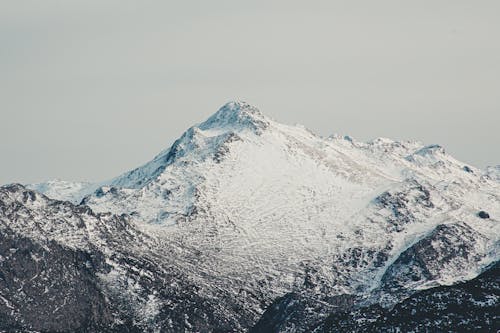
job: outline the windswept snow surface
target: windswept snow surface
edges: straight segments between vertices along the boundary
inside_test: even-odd
[[[69,201],[73,203],[77,204],[86,196],[92,194],[99,186],[99,185],[86,182],[73,182],[56,179],[43,183],[27,184],[26,187],[36,191],[44,194],[52,199]]]
[[[386,274],[403,254],[420,255],[417,247],[425,239],[436,248],[435,262],[443,261],[443,246],[460,246],[462,241],[471,241],[475,244],[461,253],[459,248],[448,256],[459,256],[461,265],[443,265],[440,270],[420,276],[409,286],[411,290],[451,283],[476,276],[486,265],[499,258],[500,212],[500,184],[497,169],[480,170],[456,160],[437,145],[426,146],[414,141],[397,142],[383,137],[364,144],[346,136],[321,137],[301,126],[284,125],[266,117],[254,107],[244,102],[230,102],[206,121],[189,129],[169,148],[144,165],[100,185],[59,183],[39,184],[31,187],[51,197],[77,202],[81,199],[95,211],[129,215],[143,231],[161,239],[177,250],[175,260],[203,286],[200,292],[215,295],[217,288],[224,288],[235,294],[251,293],[266,305],[274,298],[307,285],[314,292],[327,292],[332,295],[349,294],[363,295],[400,280]],[[487,211],[492,218],[482,220],[476,215],[479,210]],[[257,301],[248,305],[258,314],[263,309]],[[447,225],[465,226],[442,230]]]

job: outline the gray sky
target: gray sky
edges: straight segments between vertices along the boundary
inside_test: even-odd
[[[457,158],[479,167],[500,164],[500,2],[476,0],[388,1],[203,1],[5,0],[0,2],[0,183],[41,181],[53,178],[93,181],[107,179],[147,161],[170,144],[190,126],[202,121],[229,100],[242,99],[257,106],[266,114],[284,123],[300,123],[320,134],[348,134],[363,141],[381,136],[399,139],[417,139],[426,143],[439,143]]]

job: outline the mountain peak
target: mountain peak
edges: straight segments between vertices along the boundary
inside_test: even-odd
[[[228,128],[235,129],[249,129],[260,135],[269,125],[269,120],[261,113],[259,109],[243,101],[230,101],[223,106],[214,114],[198,126],[201,130],[220,129]]]

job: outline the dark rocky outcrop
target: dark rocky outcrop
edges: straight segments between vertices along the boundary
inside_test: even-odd
[[[382,278],[381,287],[384,293],[395,299],[406,296],[410,290],[429,281],[439,279],[442,271],[454,271],[458,274],[462,268],[473,266],[482,259],[477,253],[475,246],[479,240],[486,241],[485,237],[476,232],[465,223],[454,223],[452,224],[443,224],[439,225],[430,233],[418,241],[400,254],[398,258],[388,267]]]
[[[430,191],[427,187],[415,180],[410,180],[405,188],[392,192],[388,191],[383,193],[374,199],[374,202],[377,207],[390,211],[390,215],[384,217],[389,224],[387,229],[399,232],[405,229],[405,225],[417,222],[414,212],[416,209],[425,210],[430,210],[435,207],[431,197]]]
[[[489,213],[488,213],[484,211],[480,211],[479,213],[478,211],[478,216],[483,219],[489,219],[490,217]]]
[[[103,254],[97,251],[92,253],[66,248],[54,242],[39,244],[27,238],[21,237],[4,228],[0,237],[0,253],[2,253],[0,263],[0,295],[3,301],[0,305],[0,330],[10,331],[15,329],[48,332],[70,331],[75,332],[128,332],[132,331],[126,325],[114,323],[113,307],[103,292],[98,282],[97,273],[110,270],[104,261]]]
[[[377,303],[365,306],[352,306],[355,298],[347,295],[343,297],[344,302],[337,301],[336,306],[326,305],[332,313],[322,320],[318,317],[314,317],[317,321],[311,320],[311,313],[321,313],[321,307],[325,308],[325,303],[318,299],[314,300],[295,293],[286,295],[273,303],[250,332],[281,332],[286,331],[309,332],[362,332],[366,333],[378,332],[496,332],[500,327],[500,262],[495,262],[477,277],[469,281],[449,286],[440,286],[417,292],[405,299],[388,308],[383,307]]]
[[[391,308],[385,309],[377,305],[358,308],[354,310],[333,313],[317,328],[316,332],[497,332],[500,328],[500,263],[496,262],[477,277],[469,281],[450,286],[441,286],[418,292]]]
[[[310,332],[323,321],[327,317],[329,312],[351,308],[357,298],[352,295],[341,295],[330,297],[322,297],[316,294],[303,292],[301,293],[290,293],[278,299],[270,305],[260,319],[250,331],[251,333],[270,332]]]
[[[468,166],[464,166],[463,169],[465,171],[469,173],[474,173],[472,169]]]

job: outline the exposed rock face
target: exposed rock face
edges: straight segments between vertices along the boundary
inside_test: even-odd
[[[114,325],[111,306],[102,291],[98,281],[97,272],[109,270],[105,263],[102,253],[96,252],[90,253],[63,247],[55,242],[49,242],[43,245],[39,244],[28,238],[22,237],[7,229],[3,229],[0,238],[0,251],[3,255],[0,261],[0,285],[1,293],[0,312],[3,318],[0,322],[0,329],[9,331],[15,329],[28,329],[36,331],[54,331],[94,332],[107,330]],[[115,325],[116,332],[126,330],[122,325]]]
[[[420,288],[425,285],[430,286],[446,283],[448,279],[454,276],[460,276],[462,272],[467,272],[487,255],[478,249],[486,241],[486,237],[476,232],[464,223],[457,223],[446,225],[438,225],[431,233],[420,240],[401,253],[394,263],[389,266],[382,277],[380,289],[384,291],[386,301],[390,302],[390,298],[399,299],[405,294],[411,293],[412,290]]]
[[[496,332],[500,327],[500,314],[499,310],[500,292],[500,263],[496,262],[482,274],[469,281],[451,286],[441,286],[418,292],[389,309],[385,309],[377,305],[358,308],[354,310],[335,312],[316,328],[316,332],[469,332]]]
[[[313,294],[306,290],[300,293],[291,293],[279,298],[269,306],[257,323],[249,331],[253,333],[264,332],[311,332],[321,323],[325,320],[331,312],[340,311],[353,308],[357,298],[353,295],[339,295],[333,296]]]
[[[171,265],[169,248],[137,230],[126,218],[113,216],[109,214],[96,214],[84,206],[75,206],[67,202],[55,201],[18,185],[0,187],[0,331],[68,332],[179,332],[195,327],[201,331],[213,331],[216,327],[222,331],[241,330],[253,322],[256,317],[238,308],[238,304],[221,292],[218,300],[199,296],[200,286],[193,283],[190,278]]]
[[[375,199],[376,204],[385,209],[390,211],[391,214],[387,215],[386,220],[393,226],[388,226],[394,231],[400,231],[404,230],[404,225],[418,221],[418,219],[413,212],[417,209],[420,211],[425,210],[429,210],[435,208],[430,195],[430,191],[416,180],[410,179],[404,188],[394,192],[387,191],[383,193]]]

